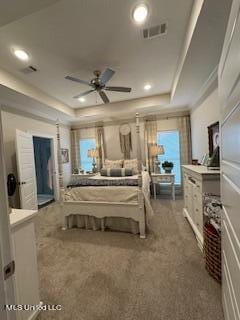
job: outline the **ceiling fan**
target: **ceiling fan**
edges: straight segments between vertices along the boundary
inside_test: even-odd
[[[98,70],[94,71],[95,78],[93,78],[90,82],[73,77],[69,76],[66,76],[65,79],[66,79],[83,84],[87,85],[93,88],[93,89],[87,91],[79,94],[73,97],[73,98],[77,99],[81,97],[85,96],[95,91],[99,94],[102,100],[105,104],[109,103],[110,101],[106,94],[104,90],[110,91],[121,92],[131,92],[131,88],[127,87],[106,86],[106,83],[112,78],[115,73],[116,72],[111,69],[107,68],[104,72],[102,72]]]

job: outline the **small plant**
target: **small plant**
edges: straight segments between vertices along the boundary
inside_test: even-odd
[[[164,161],[162,164],[162,167],[165,171],[165,173],[171,173],[172,170],[174,166],[173,162]]]
[[[77,168],[73,168],[72,173],[74,174],[78,174],[79,173],[79,169]]]

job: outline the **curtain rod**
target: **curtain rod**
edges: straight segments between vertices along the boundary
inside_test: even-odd
[[[86,124],[82,126],[81,125],[77,126],[71,127],[71,130],[86,129],[90,129],[94,128],[107,126],[114,125],[118,125],[131,122],[134,123],[136,122],[136,118],[130,118],[128,119],[116,120],[105,122],[98,122]],[[174,113],[176,114],[173,115],[169,114],[170,115],[163,115],[161,116],[160,114],[156,115],[141,115],[140,113],[140,119],[139,117],[140,122],[146,121],[161,120],[167,120],[171,118],[179,118],[188,116],[189,117],[190,116],[189,111],[180,111],[179,114]]]
[[[154,116],[153,115],[151,119],[151,116],[142,118],[146,121],[161,120],[167,120],[173,118],[179,118],[186,117],[190,117],[190,114],[188,113],[184,114],[174,115],[165,116],[167,115],[163,116],[160,115]]]

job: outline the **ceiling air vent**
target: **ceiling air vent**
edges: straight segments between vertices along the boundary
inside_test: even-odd
[[[27,67],[20,70],[20,71],[25,74],[28,74],[39,71],[35,68],[36,67],[30,66]]]
[[[158,37],[167,33],[167,23],[162,23],[162,24],[150,27],[150,28],[143,29],[143,35],[144,39],[151,39],[157,37]]]

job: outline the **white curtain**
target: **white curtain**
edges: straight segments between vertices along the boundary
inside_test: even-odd
[[[72,168],[72,172],[76,172],[74,171],[77,170],[81,167],[80,158],[80,134],[79,130],[75,129],[72,129],[71,132],[71,154]]]
[[[154,119],[150,119],[145,121],[145,145],[146,165],[149,171],[154,171],[153,156],[150,151],[152,146],[157,144],[157,132],[160,131],[162,126],[164,128],[161,130],[172,130],[176,129],[179,131],[180,139],[180,152],[181,164],[191,164],[192,158],[191,138],[191,134],[190,117],[186,115],[187,116],[182,116],[166,119],[160,119],[158,120]],[[169,125],[165,122],[169,120]],[[172,119],[176,118],[176,121]]]
[[[152,146],[157,144],[157,121],[155,120],[147,120],[145,123],[145,146],[146,160],[146,164],[148,171],[153,172],[154,170],[154,161],[153,157],[151,153],[151,148]]]
[[[96,143],[96,147],[98,151],[97,165],[98,171],[100,171],[104,163],[105,159],[105,144],[104,133],[104,129],[101,125],[101,127],[97,127],[95,131]]]
[[[180,135],[180,144],[181,160],[181,164],[183,165],[192,163],[192,151],[191,134],[191,130],[190,117],[188,116],[182,116],[177,118],[177,122],[178,128]]]

